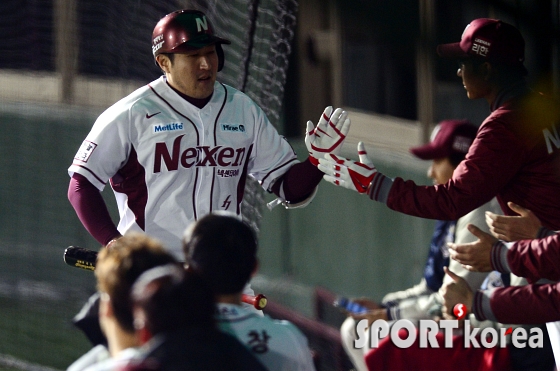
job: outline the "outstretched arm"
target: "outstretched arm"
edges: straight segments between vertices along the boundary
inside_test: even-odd
[[[287,201],[291,204],[296,204],[305,200],[310,197],[321,180],[323,175],[323,173],[314,166],[309,158],[304,161],[294,165],[281,177],[276,181],[272,187],[272,192],[284,200]]]
[[[309,157],[304,162],[293,165],[285,174],[275,181],[271,189],[271,191],[284,201],[285,206],[301,204],[304,206],[312,199],[313,194],[323,175],[323,173],[317,169],[318,161],[318,157],[322,157],[326,153],[331,153],[336,154],[340,152],[343,143],[349,131],[351,122],[346,111],[339,108],[335,110],[330,106],[325,108],[320,118],[316,128],[311,121],[307,122],[305,139],[305,143],[309,153]]]

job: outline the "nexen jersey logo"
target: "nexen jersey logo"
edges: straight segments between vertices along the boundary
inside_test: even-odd
[[[153,172],[157,173],[161,172],[162,162],[164,163],[168,171],[173,171],[179,169],[179,164],[185,168],[191,168],[192,166],[203,167],[215,167],[242,166],[246,149],[245,147],[237,148],[218,146],[214,147],[204,146],[191,147],[181,150],[180,145],[183,134],[177,137],[174,141],[171,154],[165,142],[156,143],[155,148],[155,155]]]
[[[159,124],[153,125],[153,133],[167,132],[172,131],[183,130],[184,125],[182,124],[184,123],[170,123],[166,124]]]

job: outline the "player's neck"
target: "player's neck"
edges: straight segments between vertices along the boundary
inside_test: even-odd
[[[216,302],[219,303],[230,304],[241,305],[242,301],[242,293],[237,293],[235,294],[228,294],[216,295]]]
[[[209,102],[212,97],[212,94],[209,96],[205,98],[194,98],[187,95],[174,88],[170,83],[166,81],[167,85],[183,98],[193,105],[200,109],[201,109]]]
[[[109,351],[111,357],[115,357],[121,352],[129,348],[137,347],[140,345],[136,336],[135,333],[131,333],[126,331],[121,328],[115,327],[111,334],[107,334],[108,339]]]

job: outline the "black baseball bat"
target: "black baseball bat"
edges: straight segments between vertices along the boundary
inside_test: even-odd
[[[64,252],[63,256],[64,262],[68,265],[79,268],[93,271],[95,268],[98,252],[96,251],[76,246],[68,246]],[[242,301],[255,307],[256,309],[261,310],[267,305],[267,299],[265,295],[261,294],[254,296],[243,294],[242,297]]]
[[[98,252],[96,251],[83,248],[76,246],[68,246],[64,252],[63,257],[65,263],[71,266],[91,271],[95,270],[95,268]]]

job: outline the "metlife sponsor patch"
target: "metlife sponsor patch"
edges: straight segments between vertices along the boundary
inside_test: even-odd
[[[84,140],[74,158],[77,160],[84,162],[87,162],[93,152],[97,146],[97,144],[86,140]]]
[[[246,131],[245,126],[242,124],[235,124],[221,123],[220,126],[221,130],[227,132],[241,133],[245,133]]]
[[[170,123],[156,124],[152,125],[152,131],[155,135],[156,134],[164,132],[170,132],[181,131],[184,129],[184,125],[185,124],[176,122],[177,123]]]

